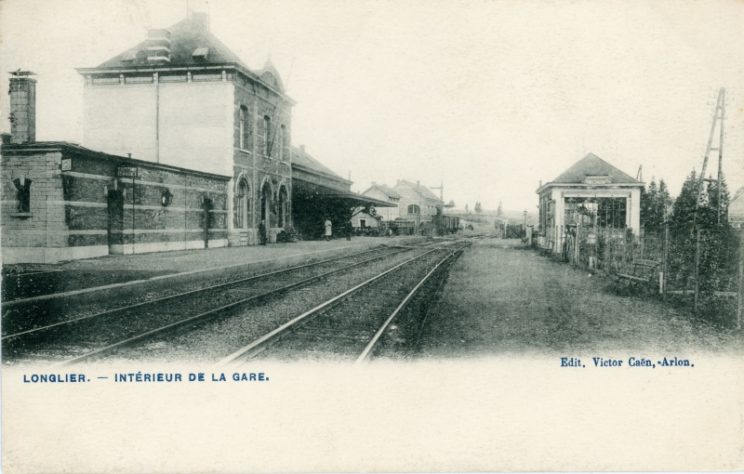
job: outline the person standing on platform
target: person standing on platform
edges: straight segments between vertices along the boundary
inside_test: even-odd
[[[350,219],[346,221],[345,228],[346,238],[349,242],[351,239],[351,237],[353,228],[351,220]]]
[[[324,224],[324,228],[325,228],[324,232],[324,236],[326,241],[330,241],[331,240],[332,232],[332,223],[330,219],[326,217]]]

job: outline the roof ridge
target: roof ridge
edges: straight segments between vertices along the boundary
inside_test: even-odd
[[[602,158],[591,152],[589,152],[582,158],[573,164],[556,178],[548,183],[561,184],[583,184],[587,176],[606,176],[610,178],[611,183],[618,184],[642,184],[637,180]]]

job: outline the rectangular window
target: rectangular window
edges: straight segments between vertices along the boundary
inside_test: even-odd
[[[17,209],[17,213],[26,214],[30,213],[30,189],[32,181],[26,178],[17,178],[13,180],[16,189]]]
[[[270,117],[266,116],[264,118],[264,153],[267,157],[271,157],[271,121]]]
[[[280,162],[283,158],[283,154],[284,146],[283,148],[284,134],[284,127],[283,125],[278,128],[275,138],[276,146],[276,155]]]
[[[239,127],[239,147],[244,150],[252,150],[252,122],[248,108],[245,106],[240,106]]]
[[[241,106],[239,113],[239,146],[241,149],[245,149],[245,134],[246,120],[247,110]]]

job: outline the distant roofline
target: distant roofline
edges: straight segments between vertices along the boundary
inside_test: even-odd
[[[360,194],[364,194],[373,189],[377,189],[384,193],[388,197],[394,199],[400,199],[401,197],[399,193],[398,193],[390,187],[376,183],[378,184],[373,184],[368,188]],[[388,192],[392,191],[396,195],[392,195]],[[388,189],[386,192],[386,188]]]
[[[270,90],[286,101],[291,105],[296,105],[296,101],[285,93],[275,88],[261,79],[256,73],[239,63],[231,62],[227,62],[222,64],[183,66],[153,65],[133,66],[123,67],[119,66],[99,67],[80,67],[75,69],[79,74],[84,75],[99,73],[123,73],[144,72],[179,71],[208,70],[228,70],[233,69]]]
[[[6,144],[2,145],[2,153],[5,154],[16,152],[21,153],[30,153],[42,151],[59,151],[66,150],[96,158],[123,162],[136,165],[144,165],[172,171],[182,172],[222,179],[229,181],[233,176],[207,172],[139,159],[118,155],[108,153],[87,148],[75,143],[60,141],[44,141],[21,144]]]
[[[405,184],[412,188],[420,195],[425,199],[433,200],[439,202],[444,203],[444,201],[438,197],[426,186],[421,184],[415,183],[405,179],[401,179],[400,182]],[[425,188],[433,197],[428,196],[421,192],[420,188]]]

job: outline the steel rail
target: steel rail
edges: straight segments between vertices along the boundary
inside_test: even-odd
[[[4,341],[18,337],[31,334],[96,318],[115,315],[115,314],[145,307],[184,297],[187,297],[223,288],[239,285],[251,281],[289,272],[333,262],[349,258],[355,258],[381,249],[375,248],[358,253],[295,266],[276,270],[228,282],[195,289],[189,291],[137,303],[79,317],[65,320],[50,324],[16,332],[2,336],[0,340]]]
[[[216,316],[220,313],[249,303],[255,301],[280,294],[295,288],[303,286],[314,281],[320,280],[330,275],[344,271],[370,262],[385,257],[383,256],[377,256],[362,261],[307,278],[297,282],[275,289],[269,290],[264,293],[252,296],[185,318],[151,330],[146,331],[109,345],[91,351],[76,357],[62,361],[54,366],[66,366],[83,360],[102,355],[113,350],[150,337],[154,335],[168,331],[184,325],[193,322],[212,316]],[[405,251],[401,251],[391,254],[394,255]]]
[[[451,253],[446,256],[435,265],[418,283],[406,296],[390,315],[383,323],[358,357],[354,364],[359,364],[368,361],[372,351],[384,333],[392,322],[426,282],[442,265],[458,253],[465,247],[463,247]]]
[[[437,250],[438,249],[431,249],[424,253],[406,260],[366,280],[320,304],[309,310],[304,312],[266,334],[262,336],[220,360],[216,365],[221,366],[231,363],[239,359],[246,354],[273,339],[298,323],[332,305],[351,294],[363,288],[396,270]]]

